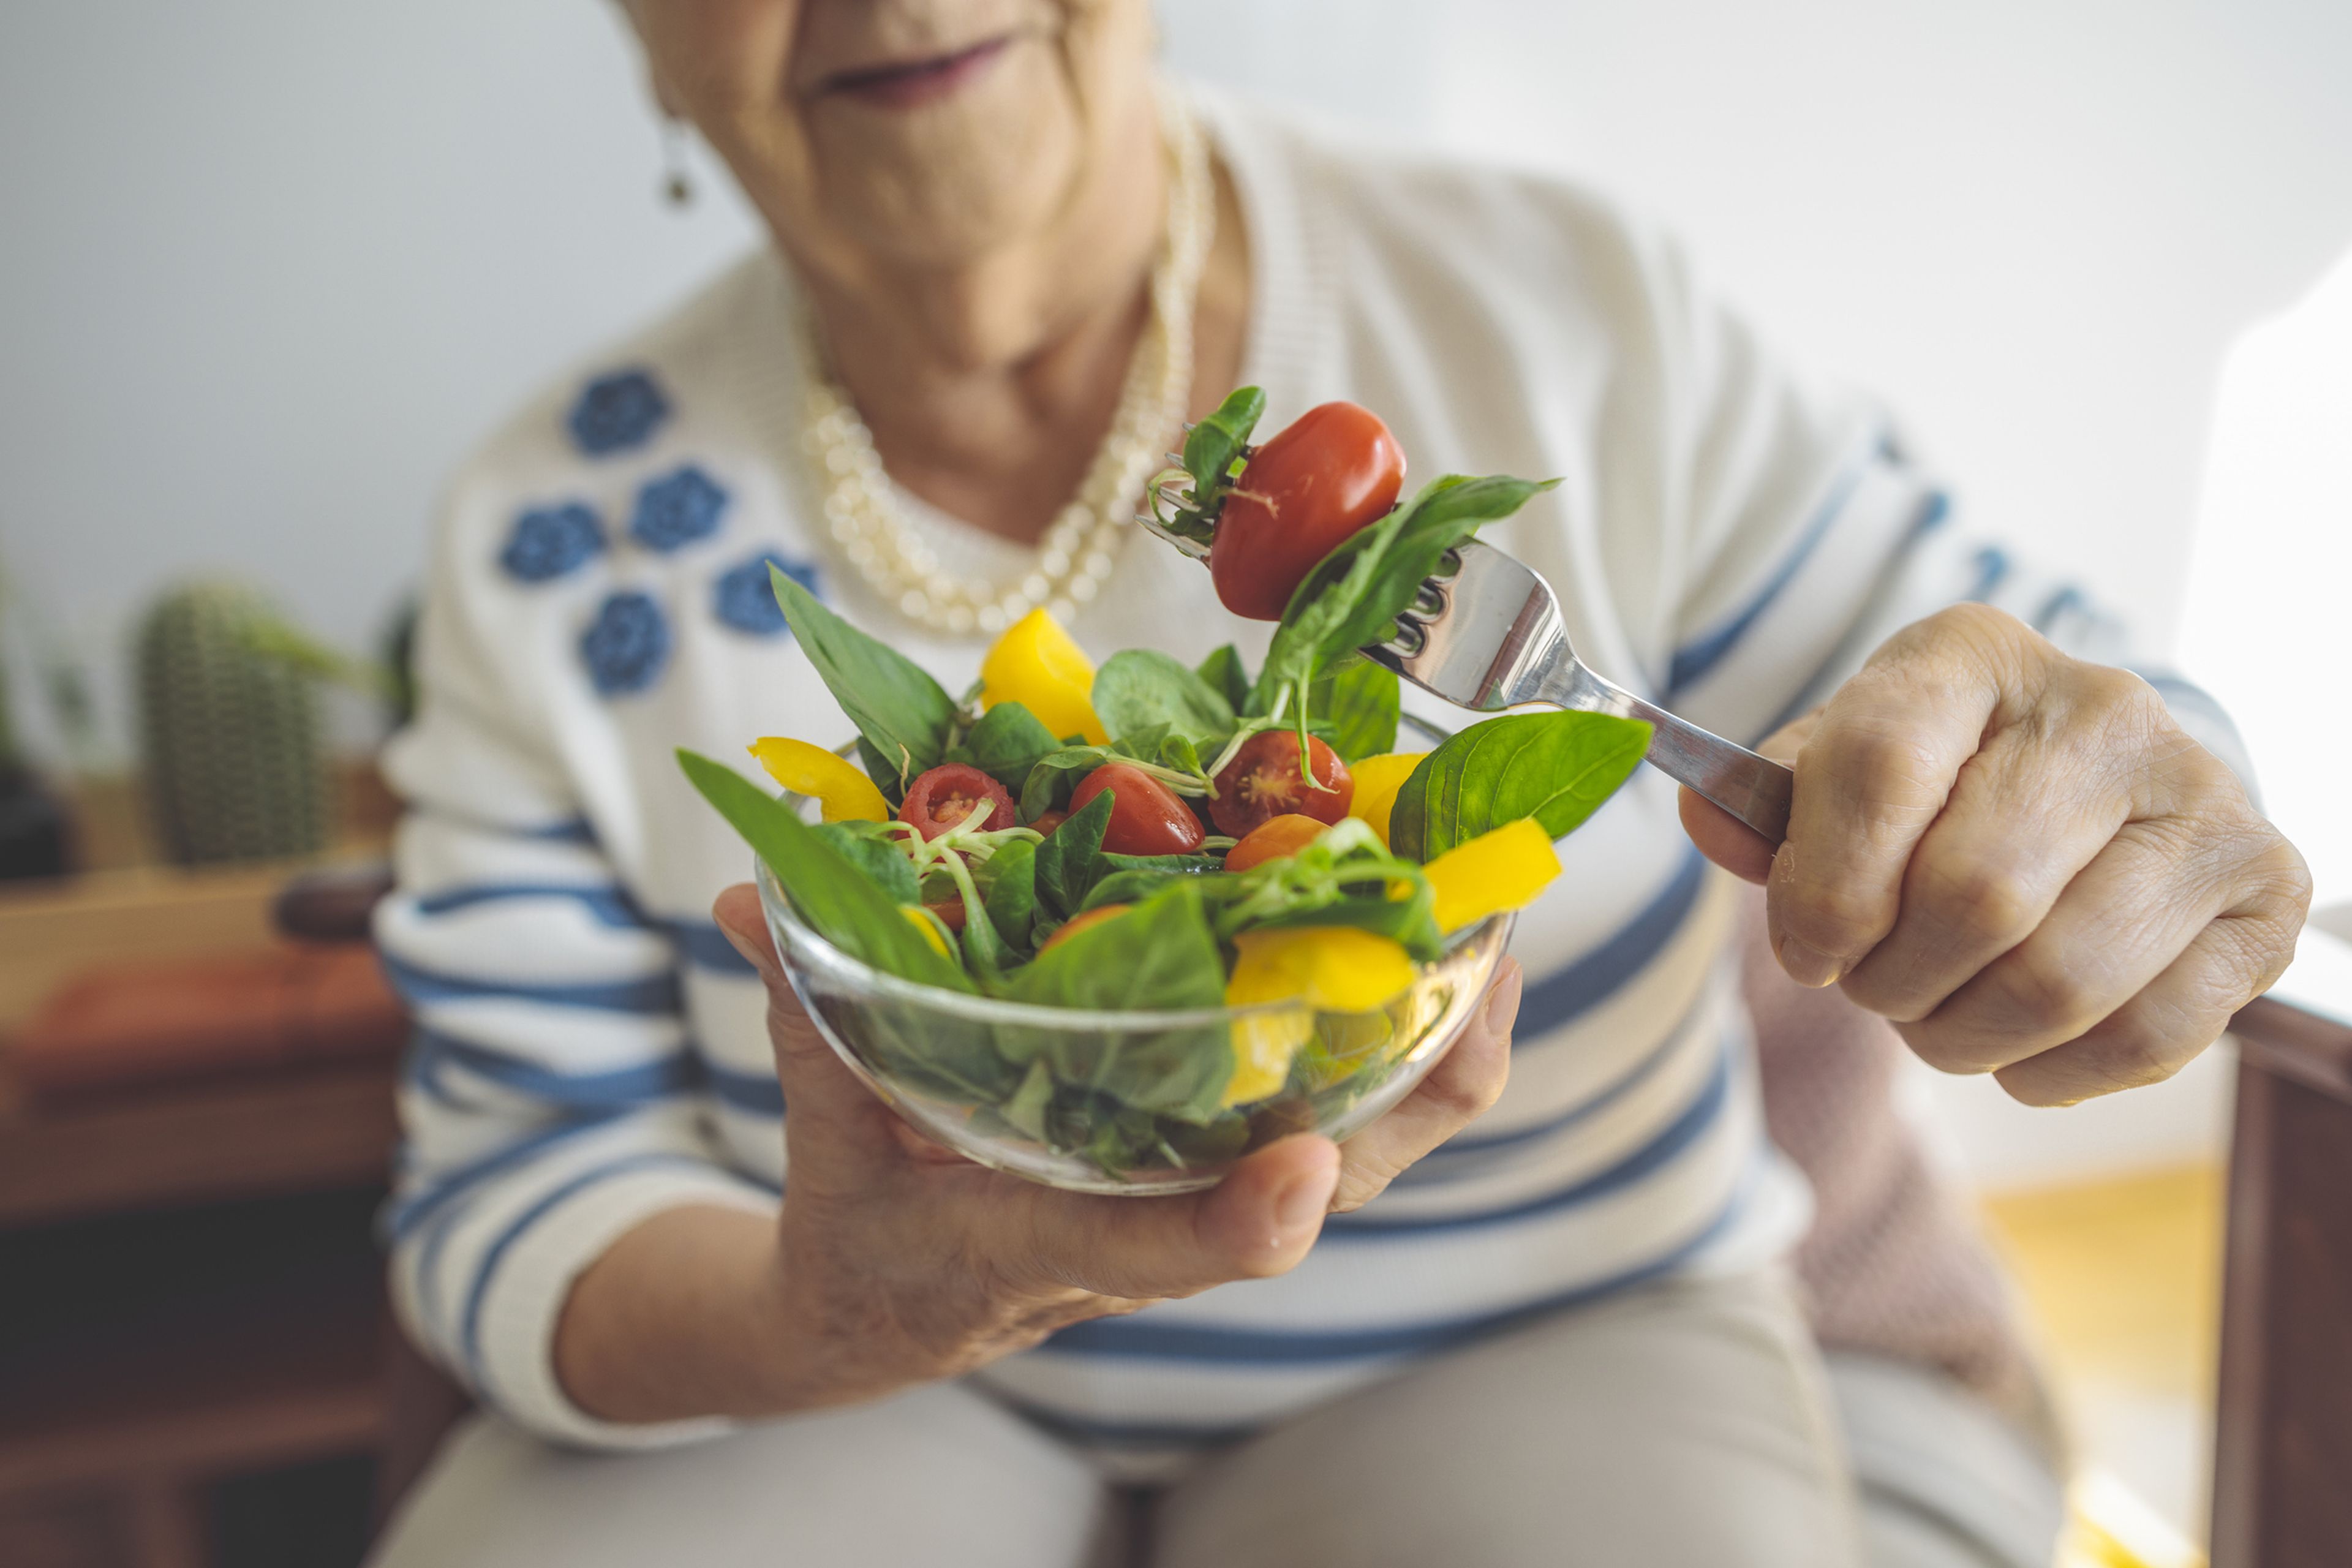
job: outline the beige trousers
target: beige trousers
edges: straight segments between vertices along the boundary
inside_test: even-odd
[[[2060,1515],[2059,1485],[2037,1450],[1990,1411],[1941,1375],[1880,1361],[1823,1362],[1779,1276],[1666,1283],[1563,1314],[1427,1363],[1227,1449],[1140,1503],[1105,1485],[1083,1458],[961,1386],[928,1387],[874,1405],[772,1423],[705,1446],[623,1458],[560,1453],[491,1418],[476,1418],[452,1437],[379,1548],[373,1568],[635,1568],[650,1564],[778,1568],[1502,1568],[1557,1564],[1586,1568],[2046,1568]]]

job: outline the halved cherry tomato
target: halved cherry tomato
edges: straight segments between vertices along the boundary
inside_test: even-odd
[[[1026,825],[1042,836],[1050,836],[1066,818],[1068,814],[1061,810],[1048,809]]]
[[[1318,818],[1296,813],[1273,816],[1242,838],[1225,856],[1224,869],[1229,872],[1244,871],[1269,860],[1293,856],[1318,837],[1328,824]]]
[[[1274,818],[1288,814],[1303,815],[1323,824],[1336,823],[1347,815],[1355,789],[1349,770],[1328,745],[1318,738],[1309,737],[1307,755],[1314,780],[1312,786],[1301,775],[1297,732],[1286,729],[1261,732],[1250,738],[1215,779],[1218,795],[1211,803],[1212,816],[1221,831],[1244,839]]]
[[[1184,854],[1198,850],[1206,834],[1181,797],[1159,780],[1127,763],[1108,763],[1092,771],[1077,785],[1071,795],[1070,811],[1074,816],[1107,789],[1113,793],[1113,805],[1101,847],[1109,852],[1139,855]]]
[[[1092,926],[1102,922],[1128,910],[1131,906],[1123,902],[1111,902],[1080,913],[1055,930],[1038,949],[1041,954],[1066,940]]]
[[[959,897],[937,900],[927,901],[924,907],[931,913],[939,917],[950,931],[960,933],[966,928],[967,911],[962,900]]]
[[[1312,568],[1345,538],[1387,513],[1395,505],[1405,472],[1405,458],[1394,437],[1379,416],[1350,402],[1331,402],[1314,407],[1255,450],[1220,510],[1209,557],[1214,587],[1223,606],[1238,616],[1267,621],[1279,621],[1293,592]]]
[[[994,806],[981,826],[992,832],[1014,826],[1014,805],[1003,784],[980,770],[964,764],[944,763],[919,773],[909,787],[897,818],[917,827],[926,840],[933,839],[966,820],[984,800]]]

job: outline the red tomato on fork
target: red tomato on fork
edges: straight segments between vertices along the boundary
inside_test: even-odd
[[[1307,754],[1314,783],[1301,777],[1299,743],[1294,730],[1265,731],[1250,738],[1215,779],[1218,794],[1210,805],[1213,819],[1223,832],[1244,839],[1275,818],[1296,813],[1328,825],[1345,817],[1353,797],[1353,779],[1337,753],[1319,738],[1308,737]]]
[[[1013,799],[1001,783],[977,768],[957,763],[944,763],[924,771],[910,784],[897,818],[917,827],[927,842],[962,824],[984,802],[992,803],[992,808],[980,826],[992,832],[1016,825]]]
[[[1208,558],[1217,595],[1230,612],[1250,618],[1277,622],[1298,583],[1341,541],[1387,513],[1396,503],[1406,469],[1402,450],[1380,417],[1359,405],[1340,400],[1315,406],[1256,449],[1221,507]]]
[[[1110,762],[1087,773],[1072,793],[1069,810],[1075,816],[1106,790],[1112,792],[1113,805],[1101,846],[1108,852],[1139,855],[1186,854],[1198,850],[1206,836],[1201,825],[1181,797],[1160,781],[1129,764]]]

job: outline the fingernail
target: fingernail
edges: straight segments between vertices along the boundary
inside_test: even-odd
[[[1842,966],[1840,960],[1822,952],[1800,940],[1790,937],[1783,939],[1779,951],[1779,959],[1785,972],[1799,984],[1812,988],[1822,988],[1833,984],[1839,977]]]
[[[1282,1190],[1276,1200],[1275,1215],[1280,1231],[1286,1235],[1294,1235],[1308,1228],[1317,1222],[1328,1205],[1329,1194],[1328,1173],[1315,1173],[1297,1177]]]
[[[1499,1035],[1507,1033],[1515,1021],[1523,982],[1523,973],[1516,962],[1507,960],[1508,969],[1492,989],[1485,1009],[1484,1021],[1488,1033]]]

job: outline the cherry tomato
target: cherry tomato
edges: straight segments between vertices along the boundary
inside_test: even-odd
[[[1131,906],[1122,902],[1111,902],[1080,913],[1055,930],[1038,949],[1040,953],[1049,951],[1063,941],[1094,925],[1098,924],[1128,910]]]
[[[925,909],[940,919],[950,931],[960,933],[965,929],[968,912],[960,896],[944,900],[926,902]]]
[[[1061,810],[1048,809],[1026,825],[1043,836],[1050,836],[1066,818],[1068,814]]]
[[[1002,784],[980,770],[964,764],[944,763],[919,773],[908,789],[897,818],[917,827],[927,841],[963,823],[984,800],[994,805],[982,826],[991,831],[1012,827],[1015,820],[1013,800]]]
[[[1244,837],[1225,855],[1224,870],[1238,873],[1272,859],[1291,857],[1319,835],[1328,824],[1317,817],[1294,813],[1273,816]]]
[[[1219,513],[1209,557],[1215,590],[1225,607],[1238,616],[1267,621],[1279,620],[1294,590],[1318,562],[1347,537],[1387,513],[1395,505],[1406,469],[1402,450],[1380,417],[1350,402],[1331,402],[1314,407],[1255,450]]]
[[[1101,847],[1108,851],[1137,855],[1184,854],[1198,850],[1205,836],[1201,825],[1179,795],[1157,779],[1130,765],[1113,762],[1096,768],[1078,784],[1071,795],[1070,811],[1074,816],[1107,789],[1113,793],[1113,805]]]
[[[1222,832],[1244,839],[1274,818],[1289,814],[1299,814],[1325,824],[1335,823],[1346,815],[1353,795],[1353,781],[1347,768],[1327,742],[1310,736],[1307,755],[1314,780],[1312,786],[1300,775],[1298,738],[1292,730],[1262,731],[1244,742],[1231,763],[1216,775],[1217,796],[1210,803],[1213,818]]]

